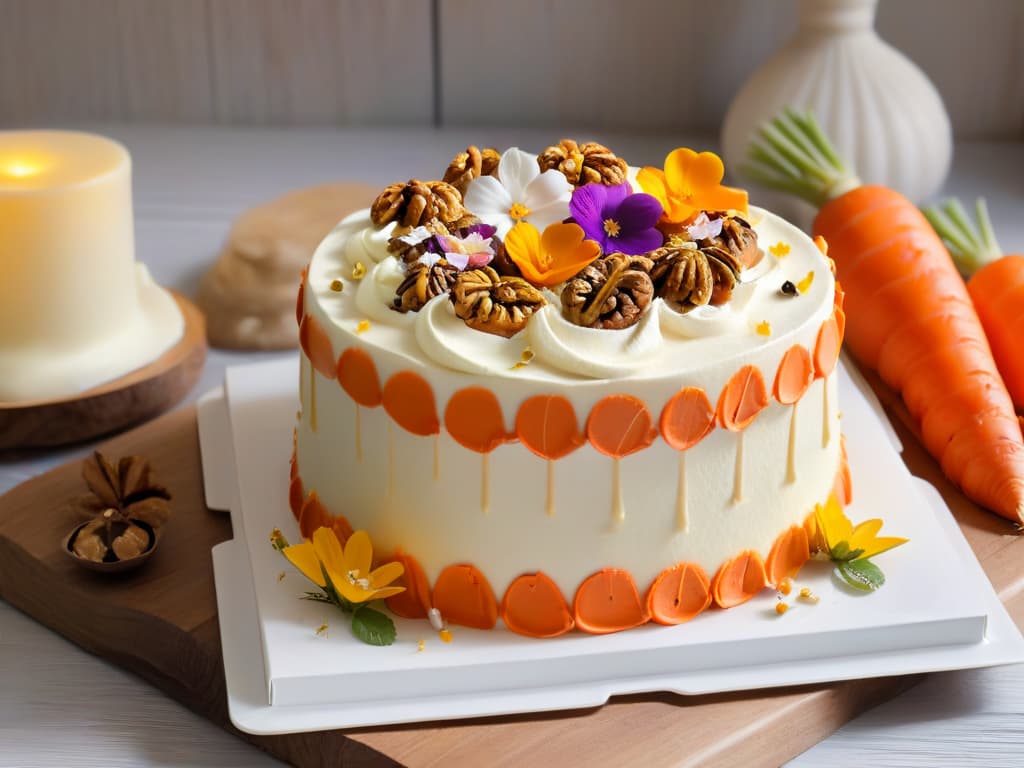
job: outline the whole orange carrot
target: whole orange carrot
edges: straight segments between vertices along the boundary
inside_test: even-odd
[[[1024,441],[1010,396],[997,369],[981,323],[947,249],[922,214],[909,200],[889,188],[863,185],[846,168],[812,116],[789,111],[764,126],[751,147],[748,174],[757,182],[796,194],[820,208],[812,229],[827,240],[846,299],[846,340],[860,363],[878,371],[885,382],[899,391],[918,426],[925,446],[939,462],[944,473],[972,500],[1017,523],[1024,521]]]
[[[958,200],[952,199],[941,206],[926,207],[923,212],[947,246],[958,268],[968,278],[967,287],[986,334],[999,370],[1017,409],[1024,413],[1024,255],[1004,255],[995,237],[984,199],[978,199],[976,203],[977,224],[973,223]]]

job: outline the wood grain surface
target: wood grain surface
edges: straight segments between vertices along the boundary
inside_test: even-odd
[[[0,498],[0,597],[90,651],[132,671],[213,722],[232,730],[227,717],[210,548],[231,535],[228,517],[205,509],[194,408],[175,412],[114,439],[101,448],[109,455],[141,454],[151,458],[156,475],[174,494],[174,515],[165,528],[161,548],[142,569],[113,579],[79,570],[58,548],[72,522],[59,510],[83,488],[77,461],[25,482]],[[603,707],[546,714],[266,737],[237,734],[275,755],[298,766],[408,765],[425,766],[556,764],[669,766],[776,765],[797,755],[864,710],[917,683],[918,677],[895,677],[742,693],[693,697],[659,694],[618,697]],[[939,487],[1017,624],[1024,624],[1024,542],[1005,522],[974,507],[937,475],[935,466],[899,421],[909,467]],[[901,407],[882,389],[897,415]]]
[[[125,375],[74,396],[52,400],[0,404],[0,452],[66,445],[106,435],[152,418],[174,406],[192,389],[199,377],[206,357],[205,322],[202,314],[191,301],[175,293],[174,298],[183,314],[184,330],[181,339],[154,361]]]

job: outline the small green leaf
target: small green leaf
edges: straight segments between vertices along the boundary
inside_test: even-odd
[[[881,570],[867,559],[844,561],[837,563],[835,571],[849,586],[862,591],[874,591],[884,585],[885,577]]]
[[[845,541],[839,541],[830,551],[830,557],[836,561],[843,561],[848,559],[849,549],[849,544]]]
[[[396,637],[396,630],[390,617],[374,609],[364,605],[355,609],[352,620],[352,630],[354,635],[365,643],[372,645],[381,646],[391,645]]]

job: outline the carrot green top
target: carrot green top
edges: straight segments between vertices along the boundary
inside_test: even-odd
[[[968,277],[986,265],[1002,257],[1003,252],[996,240],[984,198],[978,198],[975,205],[977,224],[973,222],[958,199],[952,198],[942,204],[923,208],[922,211],[947,246],[960,272]]]

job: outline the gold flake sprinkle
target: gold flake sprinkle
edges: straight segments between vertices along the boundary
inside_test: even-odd
[[[325,622],[318,627],[315,631],[316,636],[321,637],[328,637],[328,626]]]
[[[370,322],[364,319],[359,321],[356,328],[356,334],[362,334],[370,329]]]
[[[778,591],[784,595],[789,595],[792,589],[792,582],[789,577],[785,577],[778,583]]]
[[[803,294],[807,292],[813,283],[814,279],[814,272],[810,270],[804,278],[797,283],[797,288],[799,293]]]
[[[518,361],[511,366],[510,370],[518,370],[527,367],[527,363],[520,361]]]
[[[333,279],[330,284],[330,290],[334,292],[341,292],[343,289],[343,282],[339,279]]]
[[[528,363],[534,358],[535,354],[531,348],[528,345],[523,351],[521,355],[521,359],[524,363]]]
[[[792,246],[784,242],[780,241],[769,247],[770,253],[777,258],[783,258],[789,254]]]
[[[367,274],[367,269],[364,263],[360,261],[357,261],[354,266],[352,270],[352,279],[357,280],[361,280]]]
[[[757,325],[755,329],[757,334],[766,337],[771,335],[772,331],[770,323],[766,320],[761,322]]]
[[[789,605],[783,601],[780,600],[775,606],[775,610],[778,615],[782,615],[788,611]]]
[[[277,581],[280,582],[285,578],[286,574],[284,571],[280,571],[277,577]]]
[[[445,628],[439,632],[439,636],[442,641],[446,643],[452,642],[452,635],[449,629]]]
[[[425,649],[426,644],[424,639],[419,639],[417,642],[417,652],[423,652]]]

